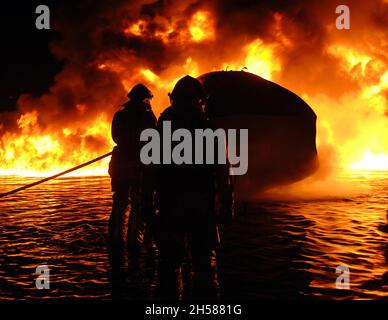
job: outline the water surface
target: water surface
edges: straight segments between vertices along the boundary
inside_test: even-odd
[[[378,299],[388,297],[388,235],[385,231],[388,202],[386,191],[388,183],[388,175],[380,173],[370,174],[357,173],[343,177],[347,183],[365,187],[357,191],[334,196],[323,196],[312,199],[264,200],[249,204],[246,210],[240,211],[232,225],[221,228],[222,245],[218,253],[218,268],[221,298],[241,298],[245,299],[274,298]],[[112,286],[111,266],[106,245],[108,221],[111,203],[110,181],[108,177],[69,177],[48,182],[0,200],[0,300],[38,298],[56,299],[65,298],[89,298],[110,299],[118,296]],[[155,271],[156,257],[149,253],[144,259],[141,270],[126,270],[119,297],[126,298],[151,298],[156,279]],[[50,267],[50,290],[39,290],[35,288],[35,267],[45,264]],[[335,271],[339,264],[350,268],[350,290],[336,290],[335,281],[338,276]],[[0,192],[4,192],[36,180],[32,178],[0,177]]]

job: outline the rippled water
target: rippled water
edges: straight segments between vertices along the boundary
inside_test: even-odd
[[[338,299],[361,298],[374,299],[388,297],[388,236],[386,224],[388,174],[377,173],[365,175],[359,173],[342,177],[347,183],[365,187],[339,195],[316,197],[312,199],[265,200],[249,204],[245,210],[241,210],[232,224],[221,229],[223,244],[218,253],[218,263],[221,298],[321,298]],[[106,246],[107,226],[111,202],[109,177],[79,177],[54,180],[0,200],[0,299],[57,298],[94,298],[111,299],[115,292],[112,288],[109,257]],[[141,276],[144,288],[140,296],[138,285],[132,286],[133,270],[127,271],[125,280],[121,289],[127,291],[127,298],[149,298],[149,288],[154,285],[154,256],[147,256]],[[35,267],[45,264],[50,267],[50,290],[39,290],[35,288]],[[338,276],[334,270],[340,265],[350,268],[350,290],[336,290],[335,281]],[[35,180],[26,178],[2,177],[0,181],[0,192],[4,192]]]

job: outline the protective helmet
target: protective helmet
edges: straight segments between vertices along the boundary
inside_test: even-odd
[[[127,96],[129,98],[132,100],[139,100],[141,101],[148,98],[152,98],[153,96],[152,92],[145,86],[143,84],[139,83],[140,84],[136,84],[130,91]]]
[[[196,79],[192,77],[187,75],[179,80],[172,91],[169,95],[172,100],[194,101],[204,100],[206,96],[203,88],[200,82]]]

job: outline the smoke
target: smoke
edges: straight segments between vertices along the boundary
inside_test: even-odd
[[[343,162],[351,162],[344,155],[349,152],[349,157],[362,156],[363,147],[356,151],[361,141],[365,146],[374,134],[380,135],[374,149],[388,153],[386,122],[387,92],[386,73],[388,45],[387,39],[388,21],[388,3],[381,0],[347,2],[351,15],[351,30],[336,30],[335,23],[337,1],[270,1],[200,1],[163,0],[155,1],[97,1],[79,0],[60,2],[52,8],[52,28],[60,33],[60,38],[50,43],[50,50],[57,59],[64,61],[64,67],[56,76],[50,89],[40,97],[22,94],[17,103],[18,111],[0,114],[1,158],[5,159],[6,147],[10,145],[10,140],[26,133],[19,121],[21,116],[36,112],[36,121],[28,134],[40,135],[51,134],[65,150],[78,149],[97,153],[110,148],[109,125],[114,112],[125,99],[126,93],[137,82],[144,82],[154,93],[153,107],[157,115],[169,104],[168,93],[179,78],[185,74],[196,76],[214,70],[248,67],[248,71],[264,75],[302,96],[318,114],[318,145],[321,165],[320,178],[332,172]],[[18,156],[7,157],[6,167],[12,167]],[[64,153],[60,161],[70,161],[68,157]]]

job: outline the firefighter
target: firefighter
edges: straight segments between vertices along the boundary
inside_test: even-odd
[[[159,166],[159,175],[157,189],[157,205],[159,213],[159,229],[158,245],[160,254],[159,269],[159,280],[158,293],[160,297],[170,299],[179,299],[182,293],[180,268],[187,253],[191,256],[193,275],[193,292],[198,291],[201,297],[217,297],[217,285],[214,261],[214,251],[219,241],[215,212],[216,184],[226,184],[228,179],[228,167],[205,164],[164,164]],[[171,105],[160,116],[157,127],[163,142],[163,121],[171,121],[172,131],[182,128],[190,131],[193,137],[195,129],[207,129],[210,124],[203,110],[203,104],[206,97],[200,81],[188,76],[179,80],[170,95]],[[195,156],[193,147],[193,161]]]
[[[153,96],[150,90],[142,84],[137,84],[130,91],[127,96],[129,100],[121,105],[121,109],[115,113],[112,123],[112,127],[111,132],[113,140],[116,144],[113,150],[111,160],[109,166],[109,172],[111,179],[111,185],[113,193],[113,203],[112,210],[109,222],[109,239],[110,244],[120,247],[124,245],[125,224],[125,218],[128,207],[130,203],[130,213],[128,221],[127,236],[127,246],[135,251],[139,248],[144,222],[147,222],[147,218],[152,215],[152,185],[143,179],[147,172],[145,166],[141,164],[139,155],[142,145],[140,139],[140,135],[143,130],[149,128],[156,128],[156,118],[152,110],[150,102]]]

